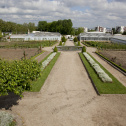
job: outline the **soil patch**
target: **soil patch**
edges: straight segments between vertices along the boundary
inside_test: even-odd
[[[23,58],[23,54],[25,50],[26,56],[27,54],[26,58],[30,58],[30,57],[35,55],[38,54],[38,49],[36,48],[27,48],[25,49],[0,49],[0,58],[2,58],[8,60],[19,60]]]
[[[100,53],[107,58],[118,65],[125,69],[126,69],[126,51],[101,51]]]

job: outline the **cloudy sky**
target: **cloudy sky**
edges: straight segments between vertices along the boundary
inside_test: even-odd
[[[50,22],[52,21],[56,21],[60,19],[71,19],[74,27],[86,27],[90,28],[94,27],[98,25],[105,27],[114,27],[119,25],[123,25],[126,26],[126,0],[0,0],[0,19],[2,19],[6,21],[12,21],[18,23],[30,22],[34,22],[37,26],[39,20],[40,21],[46,21]]]

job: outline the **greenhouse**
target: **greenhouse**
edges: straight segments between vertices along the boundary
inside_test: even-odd
[[[78,37],[79,41],[110,41],[110,40],[112,37],[113,36],[109,33],[97,32],[89,32],[85,33],[80,33]]]
[[[126,36],[122,35],[115,35],[112,39],[111,37],[111,42],[115,43],[126,44]]]
[[[10,40],[13,41],[31,41],[36,40],[34,41],[39,41],[43,40],[43,41],[47,40],[51,40],[52,41],[56,40],[60,41],[61,39],[61,34],[60,33],[52,32],[35,32],[37,33],[23,34],[11,35]]]

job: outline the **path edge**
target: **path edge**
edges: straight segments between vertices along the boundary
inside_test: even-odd
[[[99,95],[100,97],[100,94],[95,85],[87,69],[82,59],[79,54],[78,52],[78,54],[83,65],[86,70],[87,73],[89,78],[90,78],[92,84],[98,96]]]

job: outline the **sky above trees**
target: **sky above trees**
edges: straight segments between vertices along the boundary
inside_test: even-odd
[[[39,21],[45,21],[49,22],[66,19],[71,19],[73,23],[73,26],[78,27],[87,27],[91,28],[96,26],[99,25],[105,27],[114,27],[119,25],[123,25],[126,26],[126,0],[0,0],[0,19],[2,19],[6,21],[12,21],[17,23],[32,22],[36,24],[37,25]]]

